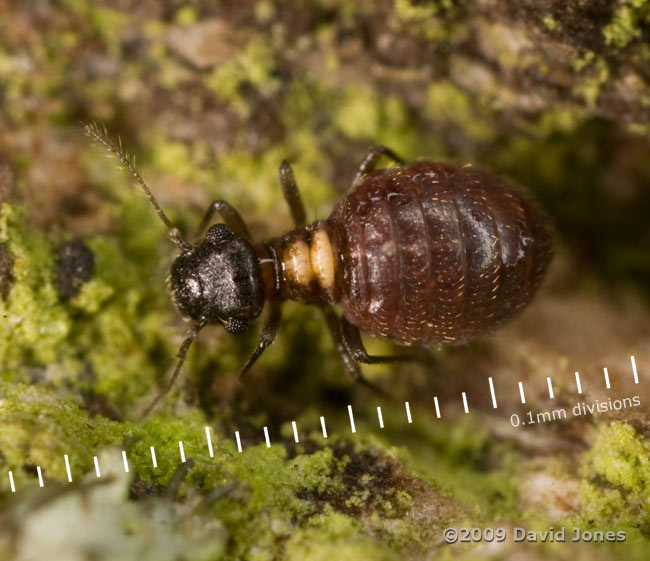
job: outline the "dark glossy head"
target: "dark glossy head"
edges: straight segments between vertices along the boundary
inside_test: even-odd
[[[263,281],[259,262],[253,247],[248,240],[235,234],[225,224],[217,224],[210,228],[201,244],[182,254],[173,263],[171,273],[171,284],[174,301],[182,313],[203,324],[223,324],[227,331],[234,333],[242,333],[247,329],[251,321],[260,316],[264,303],[264,294]]]

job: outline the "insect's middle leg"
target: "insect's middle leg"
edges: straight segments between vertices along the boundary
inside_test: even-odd
[[[306,211],[291,167],[287,160],[283,160],[279,170],[280,180],[282,186],[284,197],[289,207],[295,226],[300,227],[306,225]]]
[[[382,156],[386,156],[395,162],[400,164],[404,164],[404,160],[389,148],[380,145],[371,148],[360,165],[356,173],[352,185],[356,184],[363,175],[374,170],[379,160]]]

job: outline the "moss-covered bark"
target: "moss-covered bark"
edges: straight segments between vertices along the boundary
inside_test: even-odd
[[[650,5],[643,0],[589,2],[484,0],[480,2],[384,0],[374,3],[285,1],[100,3],[66,0],[56,3],[0,4],[0,378],[0,557],[23,559],[249,559],[428,559],[433,558],[646,559],[650,537],[648,503],[650,318],[647,307],[650,282],[649,231]],[[276,174],[280,161],[290,158],[312,217],[325,217],[371,144],[386,144],[409,159],[430,158],[476,163],[519,181],[538,196],[557,228],[556,259],[548,281],[531,308],[496,336],[466,348],[435,350],[433,366],[371,367],[366,373],[398,399],[394,404],[349,384],[316,310],[288,304],[282,333],[241,387],[234,377],[255,342],[255,333],[237,339],[216,328],[206,329],[189,357],[184,378],[147,423],[135,422],[169,371],[185,329],[165,292],[165,277],[175,253],[164,230],[126,174],[84,137],[78,121],[100,121],[131,150],[169,217],[190,235],[211,199],[225,198],[241,210],[257,239],[280,233],[289,221]],[[546,529],[551,525],[627,533],[624,543],[446,545],[441,540],[444,526]],[[640,406],[515,429],[507,418],[614,397],[638,396]],[[80,238],[95,256],[92,277],[75,283],[75,294],[62,294],[60,246]],[[486,382],[492,376],[500,406],[493,410]],[[367,341],[373,353],[391,352],[390,342]],[[350,434],[346,404],[354,406],[357,434]],[[208,457],[204,427],[210,425],[215,458]],[[638,359],[640,383],[631,378],[629,355]],[[573,371],[582,372],[584,394],[576,394]],[[602,367],[608,366],[613,389],[603,388]],[[549,400],[545,377],[552,376],[556,398]],[[319,416],[327,417],[329,438],[321,436]],[[406,422],[402,401],[409,401],[414,422]],[[74,483],[68,484],[63,455],[67,453]],[[469,396],[470,415],[462,412],[461,391]],[[385,429],[378,429],[376,406],[382,405]],[[294,442],[291,420],[298,422],[300,444]],[[239,431],[244,452],[237,452],[233,431]],[[94,455],[98,456],[103,478],[94,476]],[[435,417],[433,395],[439,398],[442,419]],[[271,448],[265,446],[262,427],[270,428]],[[526,386],[526,405],[521,403],[517,384]],[[45,477],[45,490],[38,487],[37,465]],[[153,469],[150,448],[155,445],[159,466]],[[130,470],[124,474],[121,451],[125,450]],[[180,464],[179,440],[189,462]],[[18,492],[9,491],[9,470]]]

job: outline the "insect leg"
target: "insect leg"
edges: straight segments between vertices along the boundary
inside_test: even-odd
[[[361,339],[359,329],[342,317],[341,323],[342,339],[347,351],[353,360],[361,363],[370,364],[377,364],[412,361],[421,362],[426,364],[430,363],[430,358],[426,352],[417,348],[410,349],[407,353],[396,355],[368,355]]]
[[[164,388],[160,391],[153,401],[149,404],[140,417],[140,421],[143,421],[159,402],[172,388],[180,372],[185,360],[188,350],[196,338],[203,325],[199,323],[193,326],[187,338],[183,342],[177,354],[178,362],[173,372]]]
[[[188,458],[186,462],[182,463],[174,472],[165,490],[165,497],[171,501],[175,500],[181,485],[186,476],[193,468],[195,464],[194,460],[192,458]]]
[[[224,200],[215,200],[210,205],[199,227],[199,235],[202,234],[216,212],[218,212],[226,225],[236,234],[244,237],[249,240],[251,239],[247,226],[237,210]]]
[[[240,380],[253,365],[266,349],[274,340],[278,334],[281,321],[281,302],[272,299],[269,304],[270,306],[270,312],[269,317],[263,326],[261,335],[258,342],[257,346],[239,373]]]
[[[279,170],[280,180],[282,186],[284,197],[289,207],[295,226],[300,227],[306,224],[306,214],[304,205],[300,193],[298,189],[292,169],[287,160],[283,160]]]
[[[323,306],[322,309],[331,335],[337,350],[339,353],[346,370],[355,382],[362,384],[383,397],[389,398],[389,396],[380,388],[365,378],[362,373],[358,362],[350,354],[344,341],[341,320],[331,306]]]
[[[363,175],[375,169],[377,163],[382,156],[386,156],[397,163],[403,164],[404,160],[387,147],[381,145],[371,148],[360,165],[356,173],[352,185],[356,184]]]

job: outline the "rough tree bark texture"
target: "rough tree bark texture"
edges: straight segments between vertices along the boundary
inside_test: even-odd
[[[645,0],[313,1],[141,1],[0,2],[0,201],[0,326],[0,558],[116,559],[365,559],[498,558],[509,559],[647,559],[650,528],[649,314],[650,248],[650,2]],[[427,158],[479,164],[529,188],[544,205],[556,226],[556,257],[546,283],[528,311],[494,337],[470,347],[439,351],[430,369],[374,367],[366,372],[400,399],[397,405],[381,401],[348,382],[314,309],[289,306],[281,335],[239,391],[234,375],[254,345],[255,334],[237,340],[216,329],[206,329],[188,360],[185,380],[149,423],[132,423],[170,369],[185,328],[165,295],[164,282],[173,253],[162,227],[124,174],[82,135],[79,121],[100,121],[134,153],[162,206],[185,232],[193,232],[210,200],[226,198],[242,212],[257,239],[279,234],[288,222],[276,171],[283,158],[290,158],[312,218],[327,216],[371,144],[385,144],[408,159]],[[527,543],[444,546],[442,528],[463,525],[545,530],[551,525],[627,532],[625,544],[578,543],[556,548]],[[66,298],[58,293],[62,246],[79,236],[93,255],[93,271]],[[641,405],[547,423],[542,412],[637,395]],[[204,426],[211,425],[216,458],[207,456]],[[510,414],[526,420],[528,412],[542,422],[513,428]],[[350,434],[346,404],[353,403],[358,433]],[[493,377],[500,407],[493,409],[486,380]],[[97,453],[106,479],[97,484],[92,459]],[[76,485],[68,485],[62,454],[67,453]],[[387,342],[368,341],[378,355],[393,350]],[[179,440],[194,463],[179,467]],[[320,436],[319,415],[327,416],[330,437]],[[639,366],[639,385],[631,377],[631,354]],[[383,404],[385,428],[378,429],[376,406]],[[583,375],[583,394],[576,394],[574,371]],[[232,435],[239,429],[245,451],[238,453]],[[155,444],[160,465],[153,470],[149,446]],[[603,386],[603,367],[610,368],[611,392]],[[402,402],[409,400],[414,423],[407,423]],[[301,443],[295,444],[290,421],[297,420]],[[462,411],[461,391],[469,396],[470,415]],[[43,469],[46,490],[39,488],[36,465]],[[131,472],[125,474],[120,451],[126,450]],[[261,429],[270,428],[272,446],[267,449]],[[522,404],[516,381],[524,383],[527,403]],[[546,377],[553,379],[555,398],[549,399]],[[439,398],[442,419],[436,418],[432,398]],[[8,470],[20,493],[10,493]]]

